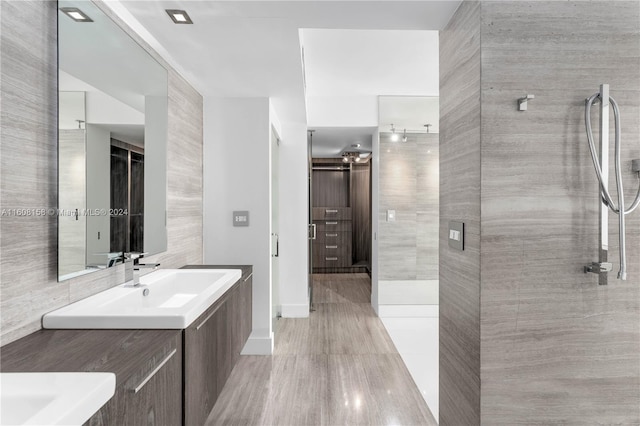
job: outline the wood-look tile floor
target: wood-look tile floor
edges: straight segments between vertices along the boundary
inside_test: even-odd
[[[275,333],[274,356],[242,356],[233,371],[207,421],[207,425],[297,426],[310,425],[438,425],[433,417],[381,322],[375,314],[370,304],[371,284],[367,274],[315,274],[313,282],[315,311],[306,319],[280,319]]]

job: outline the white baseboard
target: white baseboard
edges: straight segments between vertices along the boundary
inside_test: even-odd
[[[281,314],[283,318],[305,318],[309,317],[309,303],[305,304],[285,304],[281,305]]]
[[[274,337],[273,333],[268,337],[254,336],[252,333],[241,352],[242,355],[272,355],[274,346]]]
[[[404,317],[424,317],[439,318],[439,305],[384,305],[380,304],[378,314],[379,318]]]

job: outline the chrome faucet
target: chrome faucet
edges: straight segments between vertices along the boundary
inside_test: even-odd
[[[160,265],[160,263],[140,264],[139,259],[143,257],[146,253],[124,253],[125,273],[125,287],[136,287],[140,285],[140,269],[146,269],[148,268],[156,270]]]

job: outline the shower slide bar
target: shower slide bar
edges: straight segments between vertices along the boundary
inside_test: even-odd
[[[609,84],[601,84],[599,92],[586,99],[585,110],[585,125],[591,156],[599,183],[599,190],[601,198],[599,215],[600,221],[599,246],[599,262],[593,262],[583,268],[585,273],[591,272],[599,274],[599,285],[607,285],[607,273],[612,269],[612,265],[608,260],[609,243],[608,238],[608,219],[609,209],[618,215],[620,267],[617,278],[625,281],[627,277],[626,252],[626,232],[625,215],[629,214],[637,208],[640,203],[640,184],[634,201],[629,208],[625,210],[625,203],[622,178],[621,155],[621,136],[620,113],[616,101],[609,95]],[[616,187],[618,196],[616,205],[608,190],[609,170],[609,121],[610,105],[613,110],[615,129],[615,139],[614,156]],[[599,134],[600,138],[600,155],[598,156],[594,142],[591,124],[591,108],[598,100],[600,104]],[[638,160],[632,160],[632,170],[640,175],[640,167],[637,167]]]

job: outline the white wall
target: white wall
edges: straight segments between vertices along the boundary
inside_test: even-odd
[[[144,251],[153,254],[164,252],[167,248],[167,213],[166,209],[167,203],[167,125],[166,121],[168,106],[168,98],[159,96],[146,96],[145,101],[145,118],[144,141],[145,155],[144,174],[144,240],[143,245]],[[164,188],[164,191],[155,190],[155,188]]]
[[[280,153],[280,300],[283,317],[309,317],[308,282],[308,245],[307,228],[308,192],[307,157],[307,127],[305,123],[292,123],[282,122]]]
[[[204,264],[253,264],[253,331],[243,351],[244,354],[271,354],[273,349],[273,334],[271,324],[270,251],[270,174],[269,165],[270,139],[270,104],[268,98],[225,98],[205,97],[204,102],[204,232]],[[232,214],[233,210],[248,210],[250,214],[250,227],[232,227]]]
[[[378,96],[329,96],[325,97],[321,96],[307,96],[306,101],[308,123],[309,127],[378,127]]]

